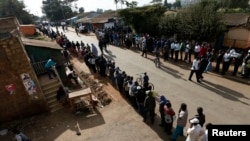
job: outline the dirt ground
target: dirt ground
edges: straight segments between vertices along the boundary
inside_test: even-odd
[[[160,120],[159,119],[158,106],[156,109],[157,115],[155,124],[150,124],[149,121],[145,124],[142,120],[142,118],[137,112],[130,104],[109,82],[110,82],[108,78],[104,78],[97,75],[91,75],[90,77],[93,79],[98,79],[103,85],[103,90],[111,97],[112,101],[111,103],[103,107],[97,107],[94,111],[94,113],[91,113],[87,110],[81,114],[77,115],[72,110],[69,105],[66,105],[64,109],[58,111],[53,113],[46,113],[15,121],[8,123],[4,123],[2,126],[3,129],[10,128],[16,126],[18,126],[20,130],[34,141],[84,141],[82,140],[91,141],[122,141],[133,140],[137,141],[144,140],[148,141],[157,140],[155,141],[169,140],[170,137],[164,133],[162,128],[158,125]],[[73,57],[72,61],[75,67],[75,69],[83,71],[86,73],[90,73],[89,71],[83,63],[78,61],[79,60]],[[0,137],[0,141],[13,141],[15,140],[13,132],[9,132],[5,135]],[[184,140],[184,137],[180,137],[179,140]]]

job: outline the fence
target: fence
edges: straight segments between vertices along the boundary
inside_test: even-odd
[[[31,64],[33,65],[33,69],[34,69],[36,74],[38,75],[46,73],[45,65],[47,61],[40,61],[42,62],[38,62]]]

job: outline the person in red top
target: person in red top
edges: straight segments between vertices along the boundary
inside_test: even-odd
[[[207,50],[207,48],[205,44],[203,44],[200,49],[199,56],[199,57],[204,56],[206,56]]]
[[[175,114],[174,110],[173,110],[170,102],[169,102],[164,106],[165,118],[165,132],[169,135],[173,134],[172,133],[171,131],[173,126],[173,122],[175,118],[175,116],[174,118]]]

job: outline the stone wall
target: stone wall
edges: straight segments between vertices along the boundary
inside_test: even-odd
[[[22,43],[18,37],[11,36],[11,37],[0,40],[0,112],[1,110],[0,117],[0,122],[13,120],[22,118],[46,111],[47,110],[47,106],[41,89],[36,75],[30,63],[23,46]],[[30,75],[31,78],[34,82],[37,87],[36,92],[30,95],[26,90],[20,75],[23,73],[26,73]],[[5,88],[5,86],[10,84],[14,84],[16,86],[16,90],[14,94],[10,94]]]

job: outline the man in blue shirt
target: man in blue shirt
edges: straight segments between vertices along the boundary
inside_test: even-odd
[[[45,65],[45,69],[47,70],[49,78],[52,79],[53,79],[51,75],[52,73],[55,78],[56,76],[56,75],[52,67],[53,66],[57,65],[56,64],[53,58],[52,58],[50,59],[49,59]]]

